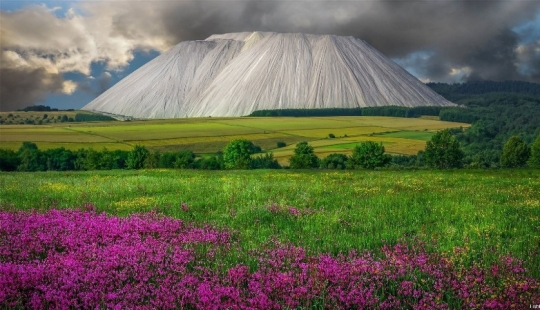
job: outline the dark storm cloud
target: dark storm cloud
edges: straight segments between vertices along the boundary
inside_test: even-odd
[[[31,69],[20,69],[0,68],[0,111],[12,111],[32,105],[45,99],[48,94],[53,93],[62,93],[64,81],[60,75],[48,73],[43,68]]]
[[[112,86],[113,79],[111,73],[104,71],[97,79],[91,78],[87,78],[86,80],[82,81],[77,84],[77,90],[84,92],[91,95],[95,97],[99,96]],[[91,80],[95,80],[96,86],[93,86]]]
[[[215,33],[254,31],[300,32],[322,34],[350,35],[364,39],[389,57],[402,58],[418,51],[429,51],[435,54],[428,59],[417,59],[428,63],[409,63],[422,70],[425,79],[446,81],[459,80],[451,73],[460,70],[466,73],[465,79],[490,79],[495,80],[518,79],[530,79],[520,73],[517,52],[520,42],[517,34],[512,31],[513,27],[535,18],[540,11],[540,1],[467,1],[459,0],[425,1],[306,1],[187,1],[172,3],[157,2],[154,6],[154,14],[161,17],[159,22],[163,25],[169,42],[203,39]],[[129,37],[130,30],[123,29],[125,22],[119,22],[117,31]],[[130,15],[118,20],[139,19],[129,11]]]

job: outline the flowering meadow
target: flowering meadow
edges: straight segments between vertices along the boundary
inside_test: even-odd
[[[293,309],[525,309],[540,303],[540,193],[540,170],[379,171],[229,171],[145,170],[139,171],[0,173],[0,308],[39,309],[76,308]]]
[[[0,213],[0,304],[5,308],[61,309],[74,308],[110,308],[173,309],[177,308],[220,309],[367,308],[390,309],[408,308],[421,309],[473,308],[482,309],[518,309],[530,304],[540,303],[540,281],[527,277],[520,261],[509,257],[502,257],[500,261],[486,269],[473,265],[466,268],[455,264],[448,257],[426,252],[420,242],[382,247],[380,257],[371,253],[351,251],[347,254],[333,256],[325,253],[310,255],[303,248],[271,240],[261,247],[247,253],[257,261],[253,267],[245,265],[224,266],[223,261],[230,252],[240,251],[230,233],[210,227],[196,227],[183,221],[163,216],[153,212],[133,215],[122,218],[93,211],[90,205],[85,210],[50,210],[44,213],[18,211]]]

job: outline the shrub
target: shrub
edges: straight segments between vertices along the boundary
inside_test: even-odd
[[[368,142],[363,142],[357,145],[354,149],[350,159],[348,162],[349,167],[354,168],[374,169],[377,167],[382,167],[387,165],[391,161],[391,157],[385,153],[385,149],[382,143],[378,143],[371,141],[366,141]]]
[[[540,168],[540,134],[539,134],[534,142],[531,147],[531,153],[529,161],[529,166],[537,168]]]
[[[337,154],[331,154],[326,157],[323,159],[321,161],[320,167],[324,169],[337,169],[342,170],[346,168],[347,162],[349,158],[345,155],[343,154],[339,154],[335,153]]]
[[[254,147],[252,142],[245,140],[240,139],[231,141],[225,148],[223,154],[223,161],[226,169],[246,169],[250,168],[251,160],[251,156],[254,152]]]
[[[130,169],[142,169],[144,166],[145,161],[148,155],[149,155],[149,151],[143,146],[138,145],[134,147],[134,148],[129,154],[127,160],[127,168]]]
[[[460,168],[463,163],[464,154],[460,147],[459,143],[449,130],[445,129],[436,133],[426,145],[424,156],[426,164],[430,167],[441,169]]]
[[[290,164],[290,168],[295,169],[302,169],[317,168],[319,165],[319,159],[314,153],[314,148],[304,141],[297,144],[295,149],[294,154],[289,160]]]
[[[267,153],[267,154],[260,156],[253,157],[251,161],[251,168],[254,169],[280,169],[281,167],[278,162],[273,156],[273,153]]]
[[[512,136],[505,144],[503,150],[500,161],[502,166],[507,168],[511,168],[522,167],[526,165],[530,155],[530,150],[526,143],[517,136]]]

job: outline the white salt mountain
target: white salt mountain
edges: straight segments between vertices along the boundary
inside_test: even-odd
[[[374,106],[449,106],[453,105],[365,42],[357,38],[328,35],[286,34],[267,32],[245,32],[209,36],[206,40],[183,42],[149,62],[119,82],[82,109],[114,115],[135,118],[167,118],[247,115],[256,110],[369,107]]]

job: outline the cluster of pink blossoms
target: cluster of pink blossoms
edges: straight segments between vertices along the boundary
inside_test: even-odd
[[[237,248],[229,233],[210,227],[199,227],[153,213],[133,215],[125,218],[110,216],[92,211],[70,210],[52,210],[45,213],[27,212],[0,212],[0,308],[18,307],[35,309],[102,308],[176,309],[181,308],[212,309],[268,309],[323,308],[339,309],[358,308],[393,309],[405,308],[424,309],[474,308],[483,309],[517,309],[540,303],[540,282],[527,276],[519,260],[506,257],[497,265],[487,268],[456,266],[440,255],[426,252],[421,245],[406,246],[401,244],[384,247],[380,258],[367,253],[352,252],[347,255],[333,256],[325,254],[309,255],[300,247],[272,242],[255,251],[243,254],[257,260],[256,266],[237,265],[233,267],[223,266],[224,258]],[[243,253],[235,253],[236,257],[241,257]]]

